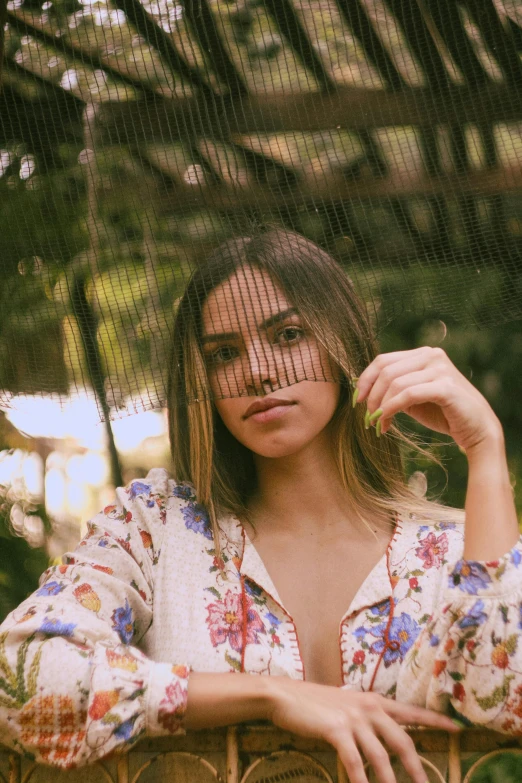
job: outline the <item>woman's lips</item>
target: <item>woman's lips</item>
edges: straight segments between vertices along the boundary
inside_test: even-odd
[[[251,416],[275,407],[286,406],[293,405],[292,401],[287,400],[275,397],[267,397],[263,399],[254,401],[248,408],[243,416],[243,420],[251,417]]]
[[[296,404],[294,403],[280,403],[264,410],[253,413],[248,416],[248,419],[256,422],[257,423],[266,423],[277,419],[285,415],[288,410]]]

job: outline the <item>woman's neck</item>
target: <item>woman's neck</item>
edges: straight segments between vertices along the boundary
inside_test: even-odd
[[[284,534],[325,532],[328,528],[333,531],[337,526],[346,526],[347,522],[356,523],[352,500],[341,480],[329,437],[323,437],[315,441],[298,453],[282,458],[264,458],[256,455],[257,489],[249,504],[249,510],[256,529]]]

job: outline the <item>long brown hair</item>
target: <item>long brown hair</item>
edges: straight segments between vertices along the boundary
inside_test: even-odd
[[[370,515],[387,521],[394,514],[414,514],[421,518],[456,518],[455,511],[417,496],[406,483],[401,448],[415,449],[425,455],[429,454],[395,425],[380,439],[364,427],[364,406],[351,407],[350,379],[359,376],[377,355],[377,348],[366,310],[344,270],[324,250],[298,234],[280,229],[271,229],[251,236],[233,239],[220,246],[195,271],[178,306],[170,360],[168,397],[170,441],[175,479],[193,484],[199,501],[208,509],[217,543],[217,520],[222,513],[248,518],[248,500],[256,481],[253,454],[235,439],[223,424],[213,404],[201,345],[202,313],[204,303],[210,292],[243,266],[255,266],[268,272],[281,288],[339,370],[341,377],[341,396],[332,424],[335,454],[340,476],[353,504],[353,510],[363,521]]]

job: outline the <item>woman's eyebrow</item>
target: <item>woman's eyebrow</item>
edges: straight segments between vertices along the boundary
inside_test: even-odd
[[[295,307],[291,307],[287,309],[271,316],[262,323],[261,328],[265,329],[269,328],[275,324],[285,320],[288,317],[292,315],[298,315],[298,311]]]
[[[271,316],[260,324],[260,328],[265,330],[293,315],[298,315],[298,311],[294,306]],[[201,341],[203,345],[215,342],[238,339],[241,335],[237,332],[223,332],[221,333],[210,333],[202,336]]]

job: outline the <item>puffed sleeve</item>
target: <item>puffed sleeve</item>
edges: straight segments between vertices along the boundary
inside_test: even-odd
[[[521,733],[522,727],[522,539],[500,560],[488,562],[460,560],[445,567],[440,594],[431,619],[417,639],[406,660],[398,682],[397,699],[453,714],[465,723],[484,726],[507,733]]]
[[[155,469],[143,481],[133,481],[128,487],[117,490],[117,502],[89,521],[87,533],[75,551],[64,556],[61,565],[49,569],[41,577],[39,589],[8,616],[0,628],[0,741],[45,763],[68,768],[95,761],[113,751],[125,751],[142,735],[155,736],[182,732],[189,670],[182,661],[152,662],[136,647],[152,622],[154,574],[166,528],[167,472]]]

